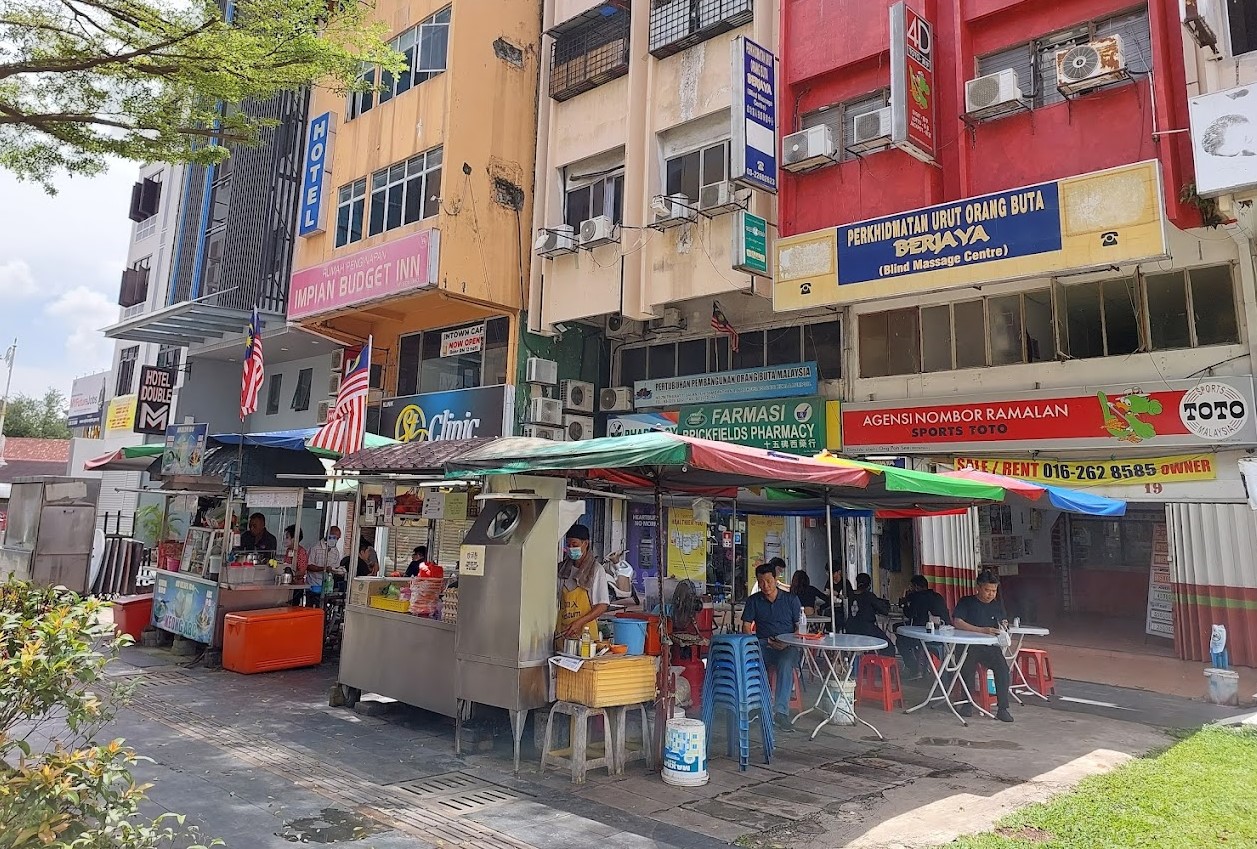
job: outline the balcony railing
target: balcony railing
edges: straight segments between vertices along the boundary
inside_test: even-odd
[[[753,0],[657,0],[652,4],[650,26],[650,53],[657,58],[663,58],[677,53],[703,41],[741,26],[753,20]]]
[[[629,14],[624,8],[609,4],[551,31],[555,40],[549,86],[550,96],[556,101],[565,101],[626,74],[628,70]]]

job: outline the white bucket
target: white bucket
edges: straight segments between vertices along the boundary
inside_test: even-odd
[[[667,723],[665,733],[662,778],[665,783],[676,786],[702,786],[708,782],[706,729],[703,721],[683,718],[672,718]]]
[[[854,711],[856,685],[854,681],[846,681],[837,686],[830,683],[827,687],[826,698],[832,706],[835,702],[837,707],[833,715],[832,724],[850,726],[854,726],[856,722]]]
[[[1239,677],[1237,672],[1213,668],[1205,668],[1204,673],[1208,680],[1207,701],[1218,705],[1239,706],[1238,687]]]

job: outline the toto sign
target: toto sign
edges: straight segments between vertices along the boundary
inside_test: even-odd
[[[1231,385],[1213,381],[1199,384],[1184,394],[1179,405],[1181,419],[1190,431],[1203,439],[1214,441],[1229,440],[1243,429],[1249,418],[1250,413],[1247,399]]]

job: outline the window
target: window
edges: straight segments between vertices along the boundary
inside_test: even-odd
[[[585,185],[570,189],[566,192],[565,203],[565,223],[578,230],[582,222],[591,218],[604,215],[610,217],[615,224],[621,224],[624,186],[624,177],[623,172],[600,177]]]
[[[144,257],[133,263],[131,267],[123,271],[119,293],[118,304],[125,308],[140,307],[137,313],[142,310],[148,299],[148,283],[151,270],[151,257]]]
[[[859,319],[859,355],[861,376],[868,377],[917,373],[920,369],[920,352],[919,315],[916,307],[863,315]]]
[[[1233,281],[1230,266],[1222,265],[1146,276],[1145,285],[1150,345],[1153,350],[1196,347],[1206,345],[1231,344],[1240,342]]]
[[[1141,349],[1138,317],[1139,311],[1137,282],[1133,277],[1108,280],[1062,286],[1058,300],[1058,308],[1061,313],[1061,346],[1063,353],[1072,358],[1128,355]]]
[[[650,52],[657,58],[664,58],[717,35],[731,30],[753,20],[753,0],[652,0],[650,23]]]
[[[160,206],[161,190],[160,173],[151,177],[143,179],[133,185],[129,214],[129,218],[138,224],[156,216]]]
[[[557,101],[564,101],[626,74],[628,70],[627,55],[630,17],[626,9],[605,5],[596,10],[601,14],[591,17],[579,17],[558,28],[554,35],[549,85],[550,97]]]
[[[307,411],[310,405],[312,384],[313,368],[304,368],[298,372],[298,382],[292,400],[291,409],[295,411]]]
[[[123,349],[120,353],[115,391],[115,396],[122,396],[131,394],[135,375],[135,371],[139,353],[139,345]]]
[[[360,91],[350,94],[347,109],[347,120],[351,120],[371,109],[444,72],[447,68],[449,28],[452,8],[446,7],[419,24],[407,30],[390,42],[390,47],[406,57],[406,68],[395,75],[390,72],[381,72],[379,90]],[[369,67],[362,71],[360,78],[366,86],[375,86],[377,68]]]
[[[439,210],[439,198],[441,174],[442,148],[436,148],[376,172],[371,176],[371,196],[369,234],[374,235],[436,215]]]
[[[274,415],[278,414],[282,389],[282,373],[275,373],[270,376],[268,383],[268,387],[266,409],[265,415]]]
[[[181,348],[173,345],[161,345],[156,358],[156,363],[157,367],[171,369],[178,371],[181,360]]]
[[[397,395],[401,396],[484,386],[500,385],[506,382],[507,372],[506,354],[509,341],[509,318],[499,317],[485,321],[481,349],[442,356],[442,335],[447,332],[477,326],[473,324],[431,330],[403,336],[399,345],[398,378]]]
[[[337,220],[335,242],[335,246],[339,247],[359,241],[363,238],[363,226],[365,213],[366,179],[364,178],[340,187],[338,191]]]
[[[1231,56],[1239,56],[1257,49],[1257,0],[1226,0],[1227,18],[1230,40]]]
[[[1015,70],[1023,93],[1034,109],[1062,102],[1065,98],[1057,88],[1056,51],[1111,35],[1120,36],[1128,67],[1135,73],[1149,73],[1153,65],[1148,13],[1146,7],[1101,20],[1085,23],[1069,30],[1048,35],[1027,44],[1020,44],[978,59],[978,75],[982,76],[1007,69]]]
[[[708,186],[723,183],[727,180],[729,151],[729,142],[723,141],[716,144],[675,157],[666,161],[665,170],[665,194],[670,196],[680,194],[689,199],[691,205],[697,205],[701,196],[701,190]]]
[[[889,93],[885,89],[844,103],[827,106],[804,115],[801,120],[802,128],[807,129],[820,125],[828,126],[840,161],[852,159],[857,155],[848,151],[847,147],[854,137],[854,125],[857,117],[874,112],[887,106]]]

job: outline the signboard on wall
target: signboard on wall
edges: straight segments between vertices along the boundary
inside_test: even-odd
[[[112,398],[109,402],[106,409],[104,427],[106,434],[115,434],[121,432],[131,432],[134,423],[137,401],[137,395],[131,394]]]
[[[777,192],[777,155],[776,56],[771,52],[743,36],[732,41],[731,168],[731,180],[772,194]]]
[[[677,431],[684,435],[809,456],[813,456],[825,447],[825,398],[813,397],[687,406],[680,408]]]
[[[429,229],[370,248],[354,252],[320,264],[295,271],[292,276],[288,308],[288,319],[295,320],[400,295],[434,285],[438,276],[439,230]]]
[[[485,336],[485,323],[474,325],[441,332],[440,354],[442,358],[479,352],[482,350]]]
[[[1173,608],[1174,596],[1169,555],[1167,528],[1165,524],[1157,524],[1153,530],[1153,547],[1150,573],[1146,619],[1146,634],[1171,639],[1174,639],[1174,623]]]
[[[140,372],[140,381],[135,412],[134,431],[139,433],[164,435],[171,417],[176,379],[175,369],[160,368],[153,366],[142,366]]]
[[[904,296],[999,281],[1048,276],[1062,272],[1105,267],[1166,257],[1168,251],[1161,174],[1158,162],[1150,161],[971,198],[777,240],[777,277],[774,284],[774,309],[789,310]]]
[[[732,233],[733,244],[732,259],[732,269],[754,275],[769,276],[768,253],[767,249],[768,227],[766,219],[752,214],[743,209],[734,214]]]
[[[653,413],[640,413],[609,416],[607,422],[607,436],[625,436],[654,431],[674,432],[677,428],[678,413],[674,411],[661,411]]]
[[[754,400],[815,395],[818,388],[818,373],[815,362],[701,374],[678,377],[634,381],[634,403],[636,408],[678,407],[684,404]]]
[[[902,0],[890,7],[890,27],[892,142],[906,152],[926,162],[933,162],[937,147],[935,114],[934,41],[932,24],[921,14],[911,9]]]
[[[108,371],[77,378],[72,384],[67,423],[69,427],[87,427],[100,425],[102,421],[106,384],[109,373]]]
[[[324,232],[324,200],[329,190],[327,165],[331,162],[331,147],[334,136],[334,117],[331,111],[310,119],[307,132],[301,195],[298,232],[300,236],[307,237]]]
[[[969,469],[1042,483],[1072,487],[1097,486],[1135,486],[1156,483],[1174,483],[1217,480],[1217,456],[1211,453],[1198,454],[1101,460],[1067,460],[1040,458],[1020,459],[957,457],[954,462],[957,469]]]
[[[1213,196],[1257,185],[1257,86],[1244,86],[1189,98],[1189,112],[1194,155],[1197,192],[1203,196]]]
[[[667,577],[704,583],[707,579],[708,537],[709,531],[708,524],[697,521],[692,510],[688,508],[670,507],[667,511]]]
[[[385,399],[381,406],[380,434],[402,442],[419,442],[503,436],[510,433],[513,425],[515,391],[513,385],[494,386],[415,395]]]
[[[842,434],[844,450],[859,453],[927,453],[960,450],[991,450],[993,446],[1016,445],[1018,450],[1159,448],[1168,447],[1202,449],[1215,445],[1245,446],[1257,444],[1257,432],[1252,377],[1226,377],[1201,380],[1158,382],[1146,388],[1124,385],[1025,393],[1012,398],[971,397],[910,404],[887,403],[843,405]]]

